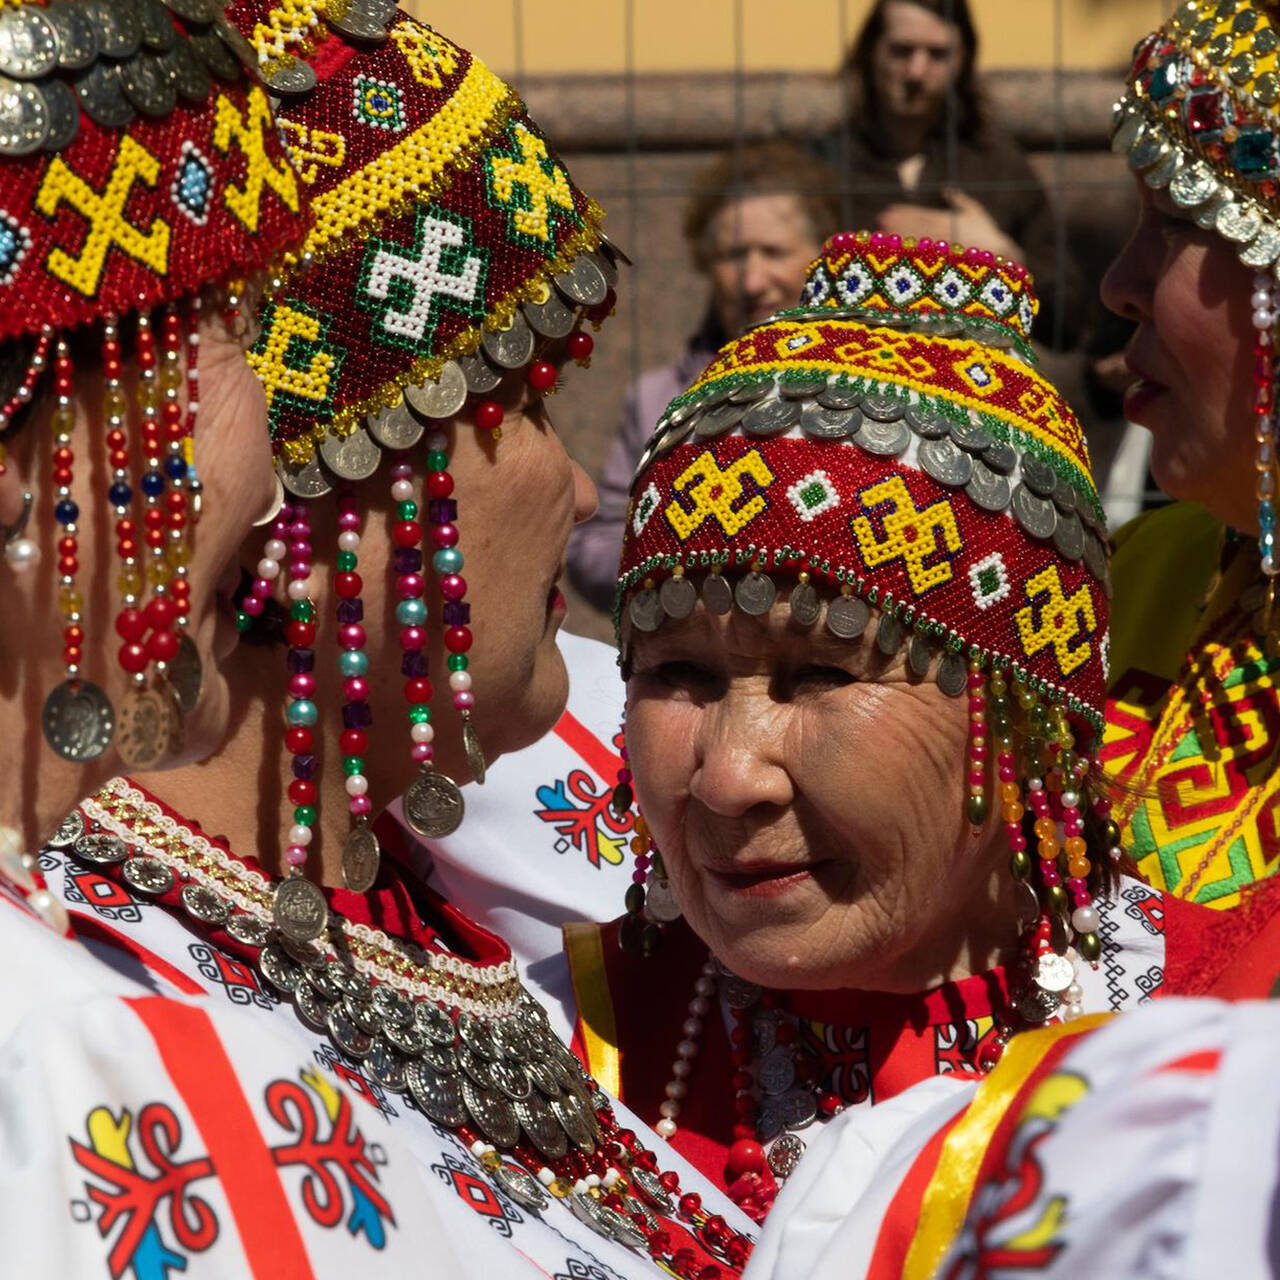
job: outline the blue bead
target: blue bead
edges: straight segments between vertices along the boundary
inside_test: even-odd
[[[297,699],[289,707],[287,711],[287,719],[292,726],[312,726],[318,721],[318,711],[315,703],[307,699]]]
[[[364,676],[368,670],[368,659],[365,653],[359,650],[352,650],[341,653],[338,660],[339,672],[345,678]]]
[[[171,479],[176,481],[185,478],[188,470],[186,462],[179,455],[170,455],[165,462],[165,472]]]
[[[396,612],[397,621],[403,626],[421,626],[427,618],[427,609],[425,603],[419,598],[408,598],[403,600],[397,605]]]
[[[1261,529],[1266,530],[1273,528],[1275,524],[1276,518],[1274,507],[1270,501],[1263,501],[1259,503],[1258,512],[1259,525]]]
[[[141,485],[144,493],[150,497],[156,497],[163,493],[165,486],[164,478],[158,471],[148,471],[142,478]]]
[[[55,517],[60,524],[67,525],[73,523],[78,519],[79,513],[78,505],[70,499],[62,499],[55,505]]]
[[[433,567],[437,573],[443,575],[460,573],[463,567],[464,561],[462,553],[455,548],[443,548],[435,552],[432,559]]]
[[[130,486],[123,482],[117,482],[112,484],[108,492],[109,501],[112,505],[120,507],[126,506],[131,502],[132,492]]]

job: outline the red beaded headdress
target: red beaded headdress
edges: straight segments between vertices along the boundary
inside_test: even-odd
[[[1026,270],[982,251],[864,232],[835,235],[810,269],[801,306],[760,323],[722,349],[694,384],[666,409],[637,469],[625,531],[616,620],[625,654],[638,637],[694,612],[767,614],[784,591],[791,623],[862,643],[874,620],[874,644],[886,657],[905,652],[909,673],[969,702],[968,818],[977,832],[985,826],[993,795],[1008,835],[1029,941],[1019,1013],[1034,1022],[1074,1011],[1058,919],[1071,926],[1081,956],[1093,963],[1101,950],[1092,898],[1102,879],[1085,838],[1120,857],[1105,798],[1089,796],[1088,761],[1104,717],[1108,607],[1106,534],[1081,427],[1057,390],[1034,370],[1027,338],[1038,306]],[[671,916],[673,895],[639,822],[638,861],[624,932],[651,946],[656,925]],[[623,771],[618,803],[630,801],[630,776]]]
[[[225,19],[218,0],[184,0],[171,6],[107,0],[89,14],[76,5],[5,4],[0,13],[0,342],[8,343],[0,377],[0,432],[16,421],[52,368],[54,513],[62,529],[58,544],[59,604],[65,619],[63,656],[68,678],[48,696],[42,718],[47,741],[64,758],[87,762],[114,740],[128,767],[151,768],[181,743],[181,715],[200,694],[199,657],[183,636],[188,602],[188,537],[198,485],[189,455],[197,408],[196,327],[202,285],[232,283],[273,263],[307,228],[306,201],[274,124],[266,91],[245,74],[253,54]],[[110,501],[120,564],[119,662],[134,684],[118,713],[101,688],[81,677],[85,638],[77,575],[78,521],[72,441],[74,383],[69,332],[100,323]],[[6,559],[17,566],[35,562],[35,545],[12,528],[6,531]],[[124,390],[122,352],[131,338],[140,380],[136,393]],[[129,426],[136,427],[143,467],[135,504]]]
[[[499,437],[504,408],[492,395],[506,378],[523,378],[537,395],[554,389],[558,359],[587,360],[594,342],[581,326],[612,311],[619,254],[602,239],[600,210],[574,184],[511,88],[467,51],[393,7],[370,0],[329,8],[315,0],[298,0],[283,8],[252,0],[237,7],[236,20],[258,52],[266,82],[283,96],[281,127],[315,211],[316,222],[283,292],[268,301],[250,361],[266,389],[278,470],[291,497],[272,532],[257,579],[242,604],[244,625],[263,611],[287,560],[290,749],[295,759],[287,860],[301,868],[316,818],[313,681],[315,610],[309,596],[310,524],[305,501],[338,489],[337,623],[344,691],[342,748],[345,800],[354,822],[343,856],[348,885],[366,888],[377,866],[377,845],[366,823],[373,809],[362,767],[372,721],[358,559],[362,520],[354,485],[378,472],[384,451],[393,455],[391,489],[398,517],[392,532],[410,758],[420,771],[404,795],[405,818],[420,835],[437,838],[454,830],[463,815],[463,798],[454,782],[435,770],[427,658],[425,544],[439,587],[450,691],[473,776],[483,782],[484,760],[471,719],[475,699],[466,655],[473,641],[445,425],[464,420]],[[294,878],[286,892],[306,898],[308,882]],[[416,499],[415,476],[423,472],[424,511]]]

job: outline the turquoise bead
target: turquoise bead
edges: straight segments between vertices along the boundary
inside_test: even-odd
[[[346,678],[364,676],[368,670],[368,657],[361,649],[341,652],[338,662],[340,674]]]
[[[397,605],[396,612],[397,621],[403,626],[418,626],[425,622],[427,617],[427,608],[424,602],[418,598],[408,598],[403,600]]]
[[[314,702],[307,699],[297,699],[288,707],[287,716],[290,724],[296,726],[312,726],[318,721],[318,710]]]
[[[443,575],[460,573],[463,567],[464,561],[462,553],[455,548],[443,548],[435,552],[433,556],[433,567],[437,573]]]

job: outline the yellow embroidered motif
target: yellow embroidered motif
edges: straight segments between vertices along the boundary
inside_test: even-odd
[[[224,191],[224,203],[250,232],[257,230],[264,186],[269,186],[292,212],[299,209],[299,198],[295,173],[282,158],[278,166],[267,155],[264,144],[269,131],[275,128],[266,94],[256,85],[249,92],[246,113],[244,117],[228,98],[220,95],[217,101],[213,142],[218,151],[227,152],[234,140],[246,158],[246,174],[243,187],[228,184]]]
[[[1070,675],[1089,659],[1093,650],[1087,640],[1097,626],[1092,599],[1087,585],[1083,584],[1068,598],[1065,593],[1058,567],[1052,564],[1026,582],[1025,593],[1029,604],[1016,613],[1015,619],[1024,652],[1029,658],[1048,646],[1052,646],[1058,666],[1064,676]],[[1039,602],[1039,620],[1037,624],[1035,605]],[[1073,648],[1073,642],[1082,637],[1084,641]]]
[[[333,354],[323,350],[313,353],[306,368],[291,367],[286,361],[295,338],[309,344],[319,341],[323,336],[319,318],[280,302],[275,305],[267,319],[270,327],[246,354],[246,360],[263,385],[269,411],[277,391],[322,405],[329,398],[331,381],[337,361]]]
[[[293,47],[305,46],[316,32],[324,33],[325,29],[321,24],[321,15],[325,6],[315,0],[281,0],[276,6],[268,10],[264,21],[256,23],[250,38],[261,58],[265,60],[280,59]]]
[[[411,20],[405,18],[390,31],[390,36],[402,53],[415,79],[433,89],[442,89],[445,76],[451,76],[456,70],[459,53],[457,47],[434,31]]]
[[[573,194],[563,167],[551,159],[544,141],[520,122],[514,126],[515,141],[520,153],[519,160],[497,153],[488,158],[490,192],[497,201],[508,208],[516,233],[546,241],[550,235],[550,206],[554,204],[568,211],[574,210]],[[516,203],[522,199],[527,201],[527,207]]]
[[[125,210],[135,181],[153,188],[159,173],[159,160],[128,134],[123,136],[104,191],[97,192],[56,154],[43,178],[35,200],[37,211],[50,218],[64,202],[72,206],[89,224],[78,258],[57,247],[50,252],[45,262],[49,272],[87,297],[96,296],[110,250],[114,246],[161,277],[166,274],[171,231],[169,224],[157,216],[144,231],[127,221]]]
[[[733,537],[766,509],[767,499],[758,491],[738,508],[734,506],[745,496],[744,479],[750,478],[761,491],[773,483],[774,477],[758,450],[753,449],[722,470],[711,451],[701,454],[672,482],[676,493],[686,492],[693,503],[692,510],[686,510],[677,497],[665,509],[666,519],[682,541],[686,540],[713,516],[727,536]]]
[[[948,501],[943,499],[925,508],[917,508],[904,480],[895,475],[862,491],[859,497],[864,508],[869,511],[884,504],[891,504],[892,510],[883,517],[884,538],[878,540],[871,520],[865,516],[856,517],[851,523],[864,561],[869,568],[879,567],[897,559],[903,560],[913,591],[920,595],[952,579],[952,564],[947,558],[929,566],[924,562],[943,549],[953,554],[963,546],[954,513]]]
[[[280,119],[278,123],[294,166],[303,182],[309,185],[314,183],[318,175],[318,166],[341,167],[346,158],[346,141],[340,134],[319,129],[309,129],[300,122]]]

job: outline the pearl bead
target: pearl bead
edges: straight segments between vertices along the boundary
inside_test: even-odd
[[[358,550],[360,545],[360,535],[354,531],[348,530],[341,533],[338,538],[338,546],[340,550],[347,552],[354,552]]]
[[[1268,307],[1272,299],[1271,291],[1267,288],[1256,288],[1251,297],[1251,306],[1256,310]]]
[[[692,1068],[692,1064],[687,1060],[683,1059],[679,1059],[672,1064],[672,1075],[680,1079],[685,1079],[691,1074]]]
[[[444,432],[436,431],[428,434],[425,444],[427,452],[446,452],[448,445],[448,437]]]
[[[290,843],[304,848],[310,845],[313,838],[313,831],[308,827],[301,824],[294,824],[289,829],[288,838]]]
[[[699,1017],[704,1017],[709,1009],[709,1001],[701,996],[697,996],[694,1000],[690,1002],[689,1009],[690,1013]]]
[[[471,689],[472,685],[472,677],[468,671],[455,671],[450,674],[449,681],[449,685],[452,690],[456,692],[463,692]]]
[[[280,569],[279,561],[265,557],[258,562],[257,569],[257,576],[269,583],[279,577]]]
[[[699,1050],[699,1044],[695,1041],[686,1039],[679,1042],[677,1046],[677,1053],[681,1059],[690,1059],[696,1056]]]
[[[542,1166],[538,1171],[537,1177],[540,1183],[546,1187],[550,1187],[555,1182],[557,1174],[548,1166]]]
[[[1072,1002],[1067,1006],[1066,1013],[1067,1019],[1072,1020],[1076,1019],[1082,1016],[1084,1012],[1083,1005],[1078,1002]]]
[[[706,998],[714,994],[715,984],[711,979],[704,976],[699,978],[695,984],[695,991],[698,997]]]
[[[702,1032],[703,1028],[703,1024],[702,1020],[695,1017],[689,1017],[682,1024],[682,1031],[685,1036],[691,1040],[699,1036]]]
[[[1098,911],[1091,906],[1076,908],[1071,918],[1072,927],[1078,935],[1096,932],[1100,923],[1100,917]]]
[[[23,572],[35,566],[40,558],[40,550],[38,544],[32,539],[25,537],[19,537],[5,546],[4,551],[5,560],[15,572]]]
[[[1068,1003],[1078,1003],[1082,1001],[1084,992],[1082,986],[1076,982],[1072,982],[1066,989],[1063,995]]]
[[[1252,320],[1253,325],[1257,330],[1265,331],[1273,327],[1275,320],[1274,313],[1265,308],[1260,308],[1253,311]]]
[[[660,1104],[659,1111],[660,1115],[668,1119],[672,1119],[679,1114],[680,1108],[678,1103],[671,1099],[668,1099]]]
[[[356,774],[345,778],[345,790],[349,796],[356,797],[366,795],[368,788],[367,779],[362,775]]]
[[[412,482],[406,479],[399,479],[392,486],[391,493],[394,500],[398,502],[412,501],[414,494]]]
[[[669,1140],[673,1137],[677,1130],[677,1126],[672,1119],[664,1117],[658,1121],[655,1126],[655,1130],[658,1135],[665,1140]]]
[[[610,1166],[606,1171],[602,1180],[603,1186],[607,1189],[611,1189],[621,1180],[622,1174],[617,1168]]]
[[[435,735],[434,726],[429,723],[414,723],[410,728],[411,740],[416,743],[429,743],[433,741]]]
[[[1074,808],[1078,807],[1080,798],[1077,792],[1073,791],[1064,791],[1061,795],[1062,806]]]
[[[279,539],[274,538],[267,541],[264,547],[264,556],[277,561],[281,560],[285,556],[287,549],[285,542]]]
[[[310,592],[309,585],[309,578],[295,578],[288,583],[287,594],[291,600],[302,600],[307,598]]]
[[[682,1100],[688,1095],[688,1084],[683,1080],[677,1080],[673,1080],[666,1085],[665,1090],[666,1097],[677,1100]]]

